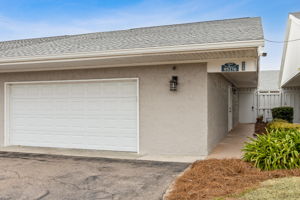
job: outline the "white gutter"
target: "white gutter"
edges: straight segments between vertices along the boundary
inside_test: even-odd
[[[251,41],[224,42],[220,43],[199,44],[185,45],[170,46],[162,47],[138,48],[133,49],[115,50],[96,52],[73,53],[60,55],[42,56],[32,56],[34,57],[29,56],[14,58],[8,58],[0,59],[0,65],[15,64],[25,64],[45,62],[52,62],[76,60],[84,60],[97,59],[114,58],[134,56],[155,55],[159,55],[165,53],[176,53],[185,52],[185,53],[197,51],[218,51],[226,49],[248,48],[259,47],[264,46],[264,40],[253,40]]]

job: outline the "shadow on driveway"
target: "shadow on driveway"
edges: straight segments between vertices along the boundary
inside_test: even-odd
[[[88,199],[92,200],[101,199],[118,200],[116,199],[129,200],[136,200],[140,199],[147,200],[161,200],[164,193],[173,179],[189,165],[185,163],[172,163],[160,162],[96,158],[73,157],[19,153],[0,152],[0,199],[49,199],[72,200],[78,199],[83,200]]]

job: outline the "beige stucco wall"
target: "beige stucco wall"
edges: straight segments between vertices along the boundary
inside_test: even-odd
[[[208,101],[208,135],[207,139],[208,143],[208,153],[225,137],[228,132],[228,87],[230,84],[221,74],[215,73],[209,73],[207,79],[208,93],[207,97]]]
[[[187,64],[185,65],[177,65],[176,71],[172,70],[172,66],[153,66],[114,68],[107,68],[76,70],[32,72],[14,73],[6,73],[0,74],[0,94],[3,98],[0,98],[0,112],[4,114],[4,82],[19,81],[30,81],[63,80],[95,79],[108,78],[122,78],[139,77],[139,96],[140,143],[140,154],[166,154],[189,155],[206,155],[207,150],[207,81],[206,64]],[[169,81],[172,75],[178,75],[179,81],[178,92],[169,92]],[[4,115],[0,115],[0,142],[3,146],[4,132]]]
[[[232,103],[233,109],[233,128],[237,126],[239,122],[239,100],[238,91],[237,88],[235,94],[233,94],[233,105]]]

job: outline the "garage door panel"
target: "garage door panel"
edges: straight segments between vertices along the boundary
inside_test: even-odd
[[[60,83],[13,85],[10,86],[9,112],[10,120],[9,126],[10,144],[13,145],[36,146],[95,149],[126,151],[137,151],[137,84],[135,80],[129,80],[127,81],[110,81],[82,83]]]
[[[24,135],[28,137],[33,138],[33,139],[29,141],[25,141],[21,139],[16,134],[15,142],[22,144],[20,145],[29,146],[50,146],[54,143],[57,145],[54,147],[69,148],[78,148],[78,146],[80,146],[84,145],[86,150],[87,149],[98,149],[100,145],[101,146],[106,150],[117,150],[115,149],[121,150],[132,149],[132,152],[136,150],[132,147],[136,144],[136,139],[134,138],[129,138],[127,137],[121,138],[117,140],[113,137],[107,136],[109,137],[101,137],[101,141],[97,136],[88,136],[90,137],[71,135],[73,136],[67,135],[62,135],[58,133],[54,135],[51,134],[53,133],[45,134],[44,133],[44,137],[37,137],[37,134],[29,133]],[[73,142],[68,142],[71,140]],[[54,136],[56,137],[51,137]]]
[[[83,96],[81,95],[85,93],[85,89],[89,86],[86,84],[82,84],[77,86],[73,85],[69,85],[71,86],[69,87],[67,92],[71,93],[68,95],[73,98],[80,98]]]
[[[13,130],[15,134],[11,136],[17,138],[19,137],[17,136],[24,135],[28,136],[33,135],[39,135],[42,133],[43,136],[37,137],[32,138],[31,140],[36,140],[40,138],[47,138],[47,141],[48,140],[52,139],[47,137],[57,135],[65,136],[69,136],[71,137],[75,136],[92,137],[98,137],[100,143],[102,137],[107,137],[116,138],[116,137],[120,139],[132,138],[136,140],[135,134],[135,130],[131,129],[125,129],[121,130],[123,132],[121,137],[119,134],[120,129],[119,131],[116,130],[106,129],[101,132],[101,136],[99,136],[99,132],[98,129],[89,128],[89,133],[87,134],[78,128],[74,128],[73,130],[70,129],[69,128],[67,132],[65,129],[59,129],[47,131],[36,129],[27,130],[17,129]],[[22,138],[18,138],[20,140],[27,141]]]
[[[40,127],[42,128],[46,126],[49,127],[53,127],[54,130],[57,127],[75,127],[98,128],[104,128],[127,129],[136,129],[136,124],[137,126],[136,120],[134,116],[131,116],[131,118],[129,118],[125,116],[108,116],[105,118],[89,118],[87,119],[79,116],[78,118],[63,118],[63,116],[54,119],[50,118],[46,117],[32,118],[29,116],[26,116],[22,117],[17,117],[13,120],[11,121],[11,125],[14,127],[21,127],[24,129],[31,129]],[[55,124],[52,123],[55,119]]]
[[[134,87],[134,83],[128,83],[120,85],[120,96],[125,97],[136,97],[137,95],[137,91]]]
[[[118,124],[118,128],[123,129],[134,129],[136,126],[136,121],[134,120],[117,120],[119,121],[108,119],[103,120],[105,121],[104,124],[104,128],[115,128],[116,126],[116,124]]]
[[[43,132],[43,136],[37,137],[42,132],[22,131],[18,132],[18,130],[14,136],[16,141],[21,141],[25,143],[29,142],[28,141],[21,138],[20,135],[26,135],[27,137],[31,137],[30,143],[31,141],[35,142],[37,141],[46,142],[50,142],[52,141],[56,143],[74,143],[81,144],[85,143],[86,145],[91,144],[95,145],[97,144],[110,145],[114,146],[114,144],[118,144],[121,146],[128,145],[128,143],[122,141],[125,141],[136,142],[136,140],[134,136],[125,137],[127,136],[120,137],[117,134],[114,136],[110,133],[104,134],[99,137],[99,135],[89,135],[87,136],[79,133],[65,132],[64,131],[60,132],[59,131],[55,132]],[[118,136],[118,140],[115,139],[115,136],[117,136]],[[67,141],[71,139],[71,142]],[[56,137],[51,137],[54,136]]]

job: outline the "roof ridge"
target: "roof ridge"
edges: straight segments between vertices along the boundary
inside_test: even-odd
[[[78,34],[62,35],[53,36],[36,38],[32,38],[20,39],[4,41],[0,41],[0,44],[4,42],[8,42],[21,41],[39,39],[53,38],[60,37],[67,37],[67,38],[80,36],[96,34],[103,33],[110,33],[126,31],[131,31],[135,30],[148,29],[164,27],[182,26],[186,26],[195,24],[208,23],[212,23],[226,21],[234,21],[244,19],[253,19],[262,18],[260,17],[243,17],[239,18],[234,18],[215,20],[211,20],[194,22],[180,23],[168,24],[164,25],[150,26],[140,27],[124,29],[115,30],[107,31],[101,31],[85,33]]]
[[[218,20],[186,23],[136,28],[124,30],[109,31],[70,35],[56,36],[29,39],[5,41],[0,42],[0,58],[10,57],[47,55],[64,54],[84,52],[89,52],[143,48],[183,45],[202,44],[240,41],[263,40],[263,31],[260,17],[245,17],[243,18],[226,19]]]
[[[55,38],[59,39],[61,38],[70,37],[74,35],[58,35],[56,36],[50,36],[42,37],[30,38],[18,39],[8,40],[0,41],[0,43],[7,43],[11,42],[24,41],[30,41],[35,40],[46,39]]]
[[[124,29],[115,30],[107,31],[103,31],[87,33],[78,34],[70,35],[71,36],[79,36],[95,34],[104,33],[110,33],[126,31],[130,31],[144,29],[148,29],[164,27],[181,26],[191,25],[196,24],[207,23],[211,23],[225,21],[232,21],[244,19],[259,19],[262,17],[242,17],[240,18],[233,18],[217,20],[212,20],[202,21],[194,22],[178,23],[162,25],[150,26],[140,27]]]
[[[60,36],[54,36],[38,38],[30,38],[18,40],[14,40],[4,41],[0,42],[0,45],[3,44],[8,43],[17,44],[12,42],[24,42],[28,41],[30,43],[26,44],[8,48],[8,50],[13,50],[22,48],[26,48],[34,46],[41,44],[52,42],[65,39],[72,37],[72,36],[67,35],[64,35]],[[43,41],[43,39],[51,39],[52,37],[52,40],[49,40]],[[34,43],[29,41],[33,41],[34,40],[38,40]],[[0,47],[0,51],[3,50],[5,50],[5,48],[3,49]],[[40,40],[42,41],[37,41]]]

